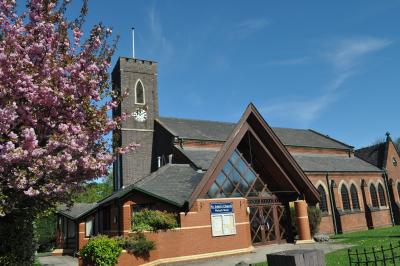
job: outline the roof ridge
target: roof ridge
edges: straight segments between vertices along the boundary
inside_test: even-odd
[[[354,148],[354,146],[349,145],[345,143],[333,138],[328,135],[326,135],[317,131],[313,129],[308,129],[309,131],[319,135],[333,141],[348,147],[350,148]]]
[[[233,125],[238,124],[234,122],[220,121],[215,120],[201,119],[184,118],[170,117],[160,117],[157,119],[170,119],[181,120],[190,121],[203,122],[207,122],[220,123]]]

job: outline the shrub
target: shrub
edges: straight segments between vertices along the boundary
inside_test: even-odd
[[[312,206],[308,207],[308,215],[310,227],[311,235],[313,236],[318,233],[321,220],[321,210],[316,207]],[[297,235],[298,233],[296,222],[295,210],[292,206],[290,209],[291,217],[291,223],[293,235]]]
[[[308,214],[310,226],[311,235],[313,236],[319,232],[319,228],[321,220],[321,212],[319,208],[315,207],[308,207]]]
[[[172,214],[165,211],[151,210],[145,209],[135,213],[132,218],[132,230],[140,232],[143,231],[149,231],[166,230],[176,228],[178,225],[177,221],[176,216]]]
[[[133,254],[138,257],[148,257],[150,251],[155,249],[155,244],[153,241],[146,239],[146,237],[142,234],[144,233],[137,233],[137,234],[127,237],[122,238],[122,246],[128,253]]]
[[[86,245],[81,249],[80,254],[85,262],[89,264],[93,264],[97,266],[112,266],[116,264],[118,260],[118,258],[122,251],[121,245],[121,241],[116,238],[110,238],[106,236],[100,235],[90,239],[87,245]]]

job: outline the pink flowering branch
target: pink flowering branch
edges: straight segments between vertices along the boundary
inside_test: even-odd
[[[127,115],[111,118],[107,115],[110,109],[116,107],[118,100],[110,90],[108,69],[115,45],[108,42],[112,31],[100,24],[94,26],[86,40],[83,39],[82,25],[87,11],[87,1],[84,1],[80,16],[72,22],[67,21],[64,14],[68,1],[60,3],[56,0],[28,0],[26,12],[20,15],[15,12],[15,0],[0,0],[0,193],[0,215],[5,215],[15,208],[23,208],[27,202],[32,203],[32,208],[39,210],[54,206],[57,202],[69,202],[70,192],[79,188],[82,182],[106,175],[110,164],[115,159],[108,144],[104,139]],[[132,144],[115,151],[121,154],[135,149],[138,145]]]

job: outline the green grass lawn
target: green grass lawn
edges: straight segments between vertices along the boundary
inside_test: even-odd
[[[371,250],[372,247],[379,248],[382,246],[388,247],[390,243],[397,246],[400,240],[400,226],[396,226],[394,227],[390,227],[358,232],[341,234],[342,235],[331,236],[331,239],[341,243],[354,245],[352,248],[353,250],[358,249],[360,251],[364,249]],[[349,265],[348,256],[348,249],[343,249],[327,254],[325,258],[327,266],[336,265]],[[253,265],[260,266],[267,266],[267,262],[261,262]]]
[[[378,248],[382,247],[380,246],[388,247],[390,243],[397,246],[400,240],[400,226],[394,226],[396,227],[391,227],[371,230],[344,234],[340,235],[332,236],[332,238],[342,243],[354,245],[353,250],[357,249],[361,252],[365,247],[369,252],[373,247]],[[347,249],[343,249],[326,255],[326,261],[327,265],[349,265]]]

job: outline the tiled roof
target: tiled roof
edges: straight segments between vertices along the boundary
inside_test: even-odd
[[[384,166],[386,154],[386,142],[382,142],[375,145],[370,146],[356,150],[355,151],[355,155],[360,158],[382,169]]]
[[[214,148],[194,148],[190,147],[186,148],[182,148],[178,146],[175,146],[178,150],[182,152],[196,167],[200,169],[207,170],[210,165],[212,161],[218,153],[220,149]]]
[[[151,196],[155,197],[180,207],[184,205],[185,201],[188,199],[200,180],[204,173],[199,173],[189,165],[185,164],[167,164],[156,171],[137,182],[126,187],[116,192],[110,196],[97,203],[99,204],[103,204],[122,197],[134,190],[140,191]]]
[[[80,217],[85,214],[89,213],[90,211],[94,209],[98,206],[97,203],[76,203],[70,207],[69,208],[65,205],[60,206],[57,210],[60,214],[67,216],[67,217],[72,219],[76,219]]]
[[[233,130],[236,124],[234,123],[219,122],[215,121],[199,120],[160,117],[157,121],[161,124],[175,136],[185,139],[211,140],[220,141],[226,141]],[[325,148],[344,149],[350,149],[353,147],[348,145],[312,130],[283,128],[273,128],[275,133],[285,146],[314,147]]]
[[[189,165],[183,164],[168,164],[160,168],[156,173],[158,174],[153,174],[143,179],[136,184],[136,187],[140,190],[168,200],[178,206],[183,206],[190,196],[200,181],[204,173],[202,172],[198,172]]]
[[[292,154],[293,157],[300,166],[305,172],[381,172],[381,170],[375,166],[371,164],[356,157],[343,157],[331,155],[302,154]]]

